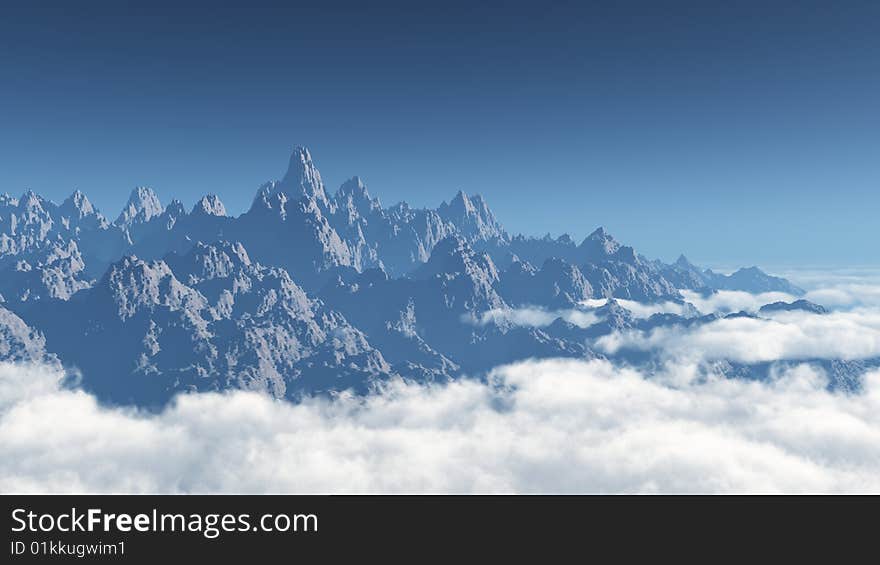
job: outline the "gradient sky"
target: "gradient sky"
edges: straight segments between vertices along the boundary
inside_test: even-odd
[[[416,206],[435,206],[459,190],[483,194],[508,230],[533,234],[568,232],[579,239],[600,225],[649,256],[673,260],[680,251],[709,264],[874,265],[880,262],[876,223],[880,191],[880,2],[575,2],[553,3],[363,2],[355,3],[210,3],[36,2],[5,6],[0,25],[0,192],[19,194],[29,187],[59,202],[75,188],[83,189],[106,214],[115,217],[134,185],[152,185],[164,201],[177,196],[190,206],[204,192],[218,193],[232,213],[246,210],[259,183],[282,176],[293,144],[308,145],[330,189],[357,173],[386,205],[404,199]]]

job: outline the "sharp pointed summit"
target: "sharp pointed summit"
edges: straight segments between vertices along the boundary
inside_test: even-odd
[[[351,214],[355,212],[361,216],[369,215],[371,212],[381,210],[381,204],[378,198],[373,198],[360,177],[356,176],[343,183],[334,197],[339,208]]]
[[[130,225],[136,223],[143,223],[147,222],[151,219],[162,214],[164,210],[158,197],[154,191],[148,187],[136,187],[131,193],[127,203],[117,219],[116,224],[122,226]]]
[[[81,190],[76,190],[61,204],[61,209],[65,212],[75,212],[79,218],[82,218],[96,213],[96,210],[85,194]]]
[[[212,216],[225,217],[227,213],[224,205],[218,196],[214,194],[210,194],[202,197],[194,206],[192,212],[194,214],[202,214]]]
[[[290,158],[288,169],[280,184],[280,188],[288,192],[290,196],[297,198],[303,196],[317,201],[325,207],[329,207],[329,201],[326,195],[324,185],[319,172],[312,160],[311,154],[307,148],[302,146],[295,146]]]
[[[175,391],[250,388],[281,396],[357,387],[393,374],[415,379],[444,379],[526,357],[580,356],[588,352],[588,339],[641,326],[641,319],[612,298],[653,304],[683,301],[680,289],[804,292],[751,266],[728,276],[700,270],[682,256],[673,264],[649,260],[599,227],[578,245],[567,235],[538,238],[507,235],[481,196],[460,192],[437,208],[414,208],[403,202],[385,209],[356,175],[343,183],[330,199],[308,149],[296,147],[283,180],[262,185],[249,212],[231,218],[217,194],[204,195],[191,208],[174,199],[164,208],[153,189],[135,188],[115,225],[108,222],[79,190],[57,205],[29,190],[19,200],[0,195],[0,292],[13,312],[20,308],[25,322],[46,333],[47,350],[79,368],[106,399],[165,402]],[[765,308],[764,313],[783,310],[822,311],[810,303],[787,302]],[[669,314],[649,322],[655,327],[682,322],[683,316]],[[611,298],[603,309],[584,311],[597,298]],[[0,318],[0,361],[4,355],[2,322]]]
[[[620,250],[621,244],[604,229],[604,227],[599,227],[583,240],[579,247],[581,252],[582,260],[595,260],[615,254]]]
[[[341,196],[352,196],[369,199],[371,198],[366,186],[362,179],[358,176],[354,176],[342,184],[339,189],[338,194]]]
[[[28,188],[18,200],[18,207],[22,210],[41,210],[44,208],[43,204],[47,202],[32,190]]]
[[[681,268],[689,268],[694,266],[689,260],[684,254],[681,254],[675,262],[674,265]]]
[[[83,230],[105,230],[109,227],[109,222],[93,205],[84,193],[79,190],[75,190],[68,198],[67,197],[57,209],[61,216],[60,223],[67,229],[76,232]]]
[[[478,195],[470,197],[460,189],[455,196],[449,203],[443,202],[437,211],[443,220],[453,223],[461,232],[464,236],[471,240],[481,240],[486,241],[497,238],[506,239],[507,235],[503,228],[497,220],[482,197]]]

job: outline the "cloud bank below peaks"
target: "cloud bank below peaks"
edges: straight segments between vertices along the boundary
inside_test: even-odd
[[[596,340],[597,349],[607,354],[616,355],[626,350],[655,351],[663,358],[693,362],[719,360],[726,360],[744,363],[756,363],[776,361],[822,359],[861,360],[880,356],[880,311],[849,311],[821,315],[807,312],[780,312],[766,318],[739,317],[719,319],[705,324],[685,328],[679,326],[661,327],[648,331],[626,331],[603,336]]]
[[[86,392],[59,388],[60,372],[43,367],[0,364],[0,492],[157,492],[416,493],[827,492],[875,492],[880,490],[880,373],[867,373],[861,394],[839,395],[826,392],[822,373],[805,365],[792,368],[765,382],[712,378],[696,379],[696,366],[670,364],[654,379],[604,361],[547,361],[519,363],[495,369],[486,383],[463,379],[443,386],[394,383],[383,393],[361,398],[311,400],[296,405],[245,392],[184,395],[158,415],[100,405]]]

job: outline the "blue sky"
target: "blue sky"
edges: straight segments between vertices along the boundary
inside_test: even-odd
[[[479,6],[453,1],[432,3],[151,3],[136,7],[110,2],[43,2],[5,8],[0,27],[0,190],[18,194],[30,187],[58,201],[78,187],[109,215],[115,216],[134,185],[152,185],[165,201],[177,196],[190,205],[203,193],[217,192],[233,213],[245,210],[260,182],[282,176],[293,144],[308,144],[330,189],[357,173],[387,205],[402,199],[419,206],[435,206],[459,189],[484,195],[508,230],[533,234],[568,232],[581,238],[600,224],[647,255],[673,260],[680,251],[708,264],[877,265],[876,218],[880,197],[880,44],[877,34],[880,5],[869,2],[641,2],[489,3]]]

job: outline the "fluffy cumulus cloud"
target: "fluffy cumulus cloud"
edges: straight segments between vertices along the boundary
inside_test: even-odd
[[[314,400],[295,405],[244,392],[182,396],[160,414],[100,406],[88,393],[59,387],[60,373],[49,368],[0,365],[0,491],[203,492],[389,493],[394,492],[855,492],[880,490],[880,373],[867,374],[863,393],[839,396],[824,391],[823,374],[801,365],[764,383],[719,379],[692,379],[694,366],[671,365],[653,378],[601,361],[549,361],[520,363],[496,369],[487,383],[465,380],[438,387],[394,383],[383,393],[360,399]]]
[[[624,353],[628,350],[655,351],[662,359],[691,362],[726,360],[748,363],[818,359],[862,360],[880,357],[880,272],[854,269],[850,271],[824,272],[798,271],[785,274],[807,289],[806,299],[829,308],[832,312],[821,315],[803,311],[763,313],[758,317],[723,318],[709,323],[687,327],[662,327],[649,331],[627,331],[600,337],[595,346],[601,351],[612,355]],[[703,313],[756,312],[764,305],[778,301],[792,302],[798,297],[776,292],[754,294],[736,291],[720,291],[708,296],[684,290],[683,297]]]
[[[880,270],[863,268],[861,269],[817,270],[797,270],[780,273],[784,276],[796,281],[801,286],[807,290],[806,299],[834,309],[875,308],[880,307]]]
[[[818,288],[807,292],[806,299],[825,305],[831,308],[843,308],[880,307],[880,285],[856,283],[840,284],[830,287]]]
[[[732,291],[722,290],[707,296],[703,296],[698,292],[687,290],[681,290],[684,299],[692,304],[701,312],[705,314],[713,313],[756,312],[764,305],[776,302],[792,302],[798,298],[783,292],[750,293],[741,291]]]
[[[461,319],[466,323],[483,326],[488,324],[542,327],[552,324],[555,320],[560,319],[582,328],[588,327],[601,321],[602,317],[595,312],[596,309],[607,304],[607,298],[584,300],[578,308],[553,310],[535,306],[529,307],[494,309],[488,310],[477,315],[466,315]],[[686,305],[669,301],[660,303],[641,303],[636,301],[623,299],[616,299],[619,304],[628,310],[637,318],[647,318],[657,313],[671,313],[681,315],[689,315],[690,313]]]
[[[609,354],[617,354],[629,349],[640,350],[657,350],[662,357],[688,361],[711,360],[727,360],[748,363],[788,360],[827,359],[858,360],[880,356],[880,310],[857,310],[820,315],[806,312],[789,312],[777,313],[769,317],[753,318],[748,317],[724,318],[705,324],[687,328],[677,327],[662,327],[649,331],[629,331],[607,335],[598,339],[596,345],[602,351]]]

